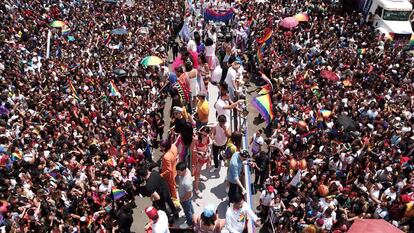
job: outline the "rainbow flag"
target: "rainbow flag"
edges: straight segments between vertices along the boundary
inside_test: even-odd
[[[62,35],[64,35],[70,32],[70,28],[66,25],[65,24],[62,28],[61,33],[62,31]]]
[[[272,109],[272,103],[271,98],[269,94],[265,94],[267,95],[264,95],[253,98],[252,103],[252,105],[256,108],[266,121],[267,124],[270,124],[274,117]]]
[[[114,96],[121,97],[121,95],[118,89],[112,79],[110,82],[109,88],[110,92],[110,96]]]
[[[260,64],[263,60],[265,47],[266,47],[266,43],[262,43],[260,47],[258,47],[257,52],[256,56],[257,55],[258,64],[259,62]]]
[[[409,44],[412,46],[414,46],[414,33],[411,35],[410,42]]]
[[[273,32],[270,28],[266,28],[263,37],[259,39],[256,39],[256,41],[259,45],[264,44],[270,44],[272,40],[272,36]]]
[[[20,151],[14,152],[12,154],[12,160],[15,161],[20,160],[23,158],[23,154],[22,151],[18,150]]]
[[[93,217],[90,217],[88,223],[87,228],[90,230],[92,227],[93,221]]]
[[[107,160],[106,163],[108,166],[115,167],[116,165],[116,163],[113,158],[111,158]]]
[[[73,96],[76,100],[81,101],[81,100],[78,95],[77,92],[72,83],[70,79],[69,81],[69,88],[71,89],[72,93]]]
[[[367,49],[366,48],[362,48],[357,50],[358,55],[361,55],[366,53],[367,51]]]
[[[125,135],[121,127],[118,127],[117,130],[121,137],[121,145],[123,145],[127,144]]]
[[[314,90],[319,89],[319,88],[318,84],[314,84],[310,89],[313,91]]]
[[[107,46],[110,44],[111,40],[112,39],[110,34],[105,37],[103,39],[104,44]]]
[[[271,90],[270,85],[266,84],[268,85],[266,85],[263,87],[262,88],[259,92],[258,94],[261,95],[269,94]]]
[[[321,112],[319,113],[321,113],[323,117],[329,117],[332,113],[332,111],[324,109],[323,109],[319,111]]]
[[[261,71],[259,71],[260,75],[261,75],[260,78],[264,80],[267,84],[268,85],[269,85],[270,90],[273,90],[273,85],[270,79]]]
[[[123,190],[115,188],[117,187],[112,187],[112,196],[114,200],[117,200],[121,198],[126,195],[126,192]]]

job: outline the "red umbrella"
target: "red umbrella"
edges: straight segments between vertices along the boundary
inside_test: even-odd
[[[402,233],[404,232],[400,230],[391,224],[381,219],[356,219],[348,231],[348,233]]]
[[[339,81],[339,77],[335,72],[327,70],[322,70],[320,74],[321,74],[322,77],[327,79],[331,81]]]
[[[295,28],[299,23],[299,21],[294,17],[289,17],[282,19],[280,23],[281,26],[286,28],[291,29]]]

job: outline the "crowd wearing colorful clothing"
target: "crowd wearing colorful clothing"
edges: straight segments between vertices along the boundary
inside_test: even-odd
[[[400,44],[379,35],[360,13],[345,10],[339,2],[330,0],[208,1],[59,0],[33,1],[5,0],[0,7],[2,22],[0,26],[0,231],[8,232],[131,232],[136,195],[148,196],[153,204],[144,210],[150,221],[143,227],[148,232],[167,233],[183,209],[187,231],[246,233],[248,222],[269,232],[347,232],[353,223],[363,219],[381,219],[405,232],[413,232],[414,200],[413,160],[414,124],[414,57],[412,47]],[[196,198],[203,199],[199,183],[206,180],[201,171],[207,169],[213,175],[223,167],[229,167],[226,175],[227,209],[224,219],[219,219],[216,205],[206,205],[201,213],[195,213],[193,203]],[[245,131],[236,119],[254,116],[246,110],[246,88],[255,93],[255,84],[258,88],[250,103],[260,112],[253,122],[265,124],[249,140],[249,148],[243,148],[242,141]],[[258,211],[245,201],[248,189],[260,194]],[[245,184],[244,166],[249,166],[254,178],[252,184]],[[218,88],[218,99],[209,99],[209,84]],[[170,114],[164,115],[167,97],[172,100]],[[216,115],[211,123],[209,103],[213,103]],[[153,151],[159,147],[162,157],[155,158]],[[169,50],[173,57],[169,67]]]

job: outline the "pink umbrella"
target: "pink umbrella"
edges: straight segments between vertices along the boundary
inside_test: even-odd
[[[381,219],[357,219],[352,225],[348,231],[348,233],[398,233],[402,233],[404,232],[400,230],[391,224]]]
[[[299,23],[299,21],[294,17],[289,17],[282,19],[280,23],[281,26],[286,28],[291,29],[295,28]]]
[[[335,72],[328,70],[322,70],[320,74],[321,76],[322,77],[327,79],[328,80],[336,82],[339,81],[339,77],[338,76]]]

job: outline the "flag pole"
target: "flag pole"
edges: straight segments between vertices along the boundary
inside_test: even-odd
[[[48,31],[47,40],[47,47],[46,54],[46,58],[49,59],[50,55],[50,45],[52,33],[49,29]]]

